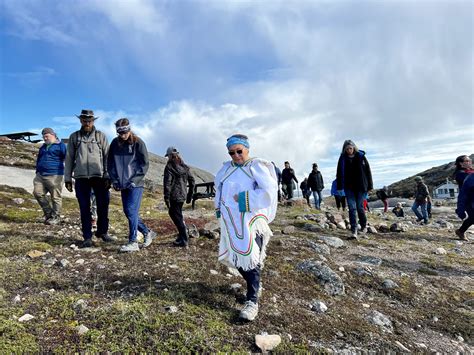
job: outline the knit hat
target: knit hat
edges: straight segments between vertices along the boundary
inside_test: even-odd
[[[49,134],[56,135],[56,134],[52,128],[44,128],[41,133],[44,137],[45,134]]]
[[[165,157],[171,156],[173,153],[176,154],[180,152],[175,148],[176,147],[171,146],[169,147],[168,147],[166,152]]]

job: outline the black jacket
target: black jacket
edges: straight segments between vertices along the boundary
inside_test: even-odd
[[[293,180],[297,183],[299,182],[295,176],[294,171],[292,168],[284,168],[282,172],[282,179],[281,179],[283,184],[291,184],[292,180]]]
[[[163,184],[164,188],[164,197],[165,201],[170,201],[183,202],[187,200],[188,204],[191,200],[195,184],[195,180],[190,171],[189,167],[185,164],[179,165],[169,163],[165,166],[164,175],[164,180]]]
[[[353,158],[349,158],[346,154],[342,153],[339,159],[337,169],[337,190],[344,190],[346,189],[358,192],[366,192],[373,189],[373,184],[371,172],[369,164],[365,156],[365,151],[359,150],[354,156]]]
[[[324,184],[322,175],[320,171],[313,171],[309,174],[308,179],[308,187],[313,191],[322,191],[324,188]]]

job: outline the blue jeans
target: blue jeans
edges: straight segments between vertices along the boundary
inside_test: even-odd
[[[415,200],[412,206],[412,211],[414,212],[418,219],[418,221],[424,220],[425,223],[428,223],[427,202],[419,203],[419,202]],[[420,212],[418,211],[418,207],[422,208],[421,209],[421,215]]]
[[[96,177],[98,178],[81,178],[75,180],[75,193],[79,204],[80,210],[83,239],[92,239],[92,233],[91,202],[91,191],[93,191],[96,197],[97,211],[97,228],[96,235],[99,236],[107,235],[109,222],[108,217],[108,211],[110,199],[110,195],[108,190],[105,186],[105,179]]]
[[[129,242],[137,242],[137,230],[141,232],[144,235],[148,234],[149,230],[143,222],[139,216],[139,211],[141,203],[143,192],[143,187],[133,187],[121,191],[122,202],[123,206],[123,210],[128,220],[129,224]]]
[[[321,191],[312,191],[312,193],[314,201],[315,207],[316,209],[320,209],[320,208],[322,197]]]
[[[346,189],[345,188],[345,192],[347,203],[349,210],[349,220],[350,218],[351,231],[354,232],[357,230],[357,220],[356,213],[357,213],[362,230],[367,226],[367,220],[365,212],[363,205],[364,197],[367,192],[359,191],[354,191]]]

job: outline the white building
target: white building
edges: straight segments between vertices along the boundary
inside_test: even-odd
[[[459,193],[459,188],[457,184],[452,182],[447,179],[447,181],[441,185],[437,186],[434,190],[433,193],[433,197],[435,198],[444,199],[453,198],[457,198]]]

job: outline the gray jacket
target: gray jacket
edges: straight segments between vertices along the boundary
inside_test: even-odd
[[[109,147],[107,139],[104,133],[95,129],[95,126],[92,131],[88,134],[81,130],[75,132],[70,135],[67,147],[67,152],[65,161],[64,182],[72,182],[72,176],[76,179],[81,178],[91,178],[93,177],[108,178],[107,167],[107,156]]]
[[[113,184],[118,186],[121,189],[125,189],[131,186],[140,187],[144,186],[144,178],[149,166],[148,152],[145,144],[140,138],[136,137],[137,141],[132,144],[126,143],[128,142],[121,143],[118,138],[114,138],[110,146],[108,157],[108,172]]]

